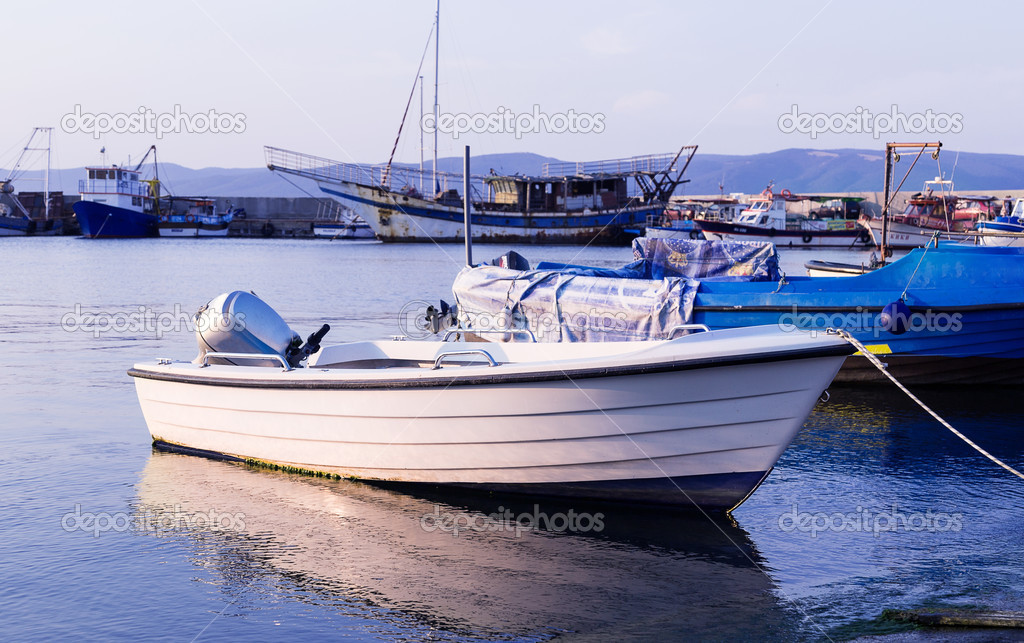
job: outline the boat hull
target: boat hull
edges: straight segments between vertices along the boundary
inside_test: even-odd
[[[58,219],[40,220],[30,220],[23,217],[4,216],[0,216],[0,236],[51,236],[61,234],[63,221]]]
[[[888,227],[888,236],[886,242],[887,247],[897,249],[909,249],[923,247],[934,240],[936,233],[940,233],[939,240],[944,241],[960,242],[970,240],[970,235],[927,228],[890,221]],[[875,244],[881,247],[883,222],[878,218],[872,218],[866,225]]]
[[[728,222],[696,221],[697,225],[703,232],[705,238],[711,240],[723,240],[773,243],[777,246],[790,247],[866,247],[872,245],[871,238],[865,231],[857,229],[833,230],[779,230]]]
[[[464,240],[464,215],[462,206],[448,206],[409,195],[345,181],[318,181],[322,191],[352,210],[370,226],[378,239],[387,242],[459,242]],[[517,212],[471,212],[473,239],[481,242],[544,244],[571,244],[584,243],[615,244],[627,242],[626,228],[647,221],[647,217],[660,214],[665,206],[659,204],[590,213],[538,213],[525,216]]]
[[[645,228],[644,236],[651,238],[678,239],[685,239],[696,240],[705,238],[702,231],[695,226],[688,228],[662,227],[649,227]]]
[[[839,277],[854,276],[866,273],[873,269],[863,265],[832,262],[817,260],[813,260],[805,263],[808,276],[813,277]]]
[[[169,238],[223,237],[228,235],[229,228],[228,224],[219,225],[209,224],[195,224],[161,223],[159,227],[159,236]]]
[[[99,202],[82,200],[77,202],[72,206],[83,236],[90,238],[138,238],[156,236],[158,232],[158,219],[156,215],[113,206]]]
[[[1024,253],[1020,250],[944,244],[937,248],[917,249],[896,262],[861,275],[833,279],[788,277],[783,285],[767,282],[729,283],[703,282],[694,303],[693,320],[715,329],[770,324],[786,329],[841,327],[851,332],[860,341],[880,354],[894,374],[911,382],[933,384],[1024,383]],[[903,297],[912,313],[907,331],[897,335],[882,326],[879,317],[883,307]],[[860,357],[852,356],[836,380],[852,382],[878,380],[882,377]]]
[[[1004,247],[1024,247],[1024,225],[994,221],[983,221],[976,224],[976,229],[979,234],[978,243],[985,246]]]
[[[320,224],[314,223],[313,228],[313,234],[315,237],[336,239],[373,239],[375,236],[372,228],[364,224],[355,225],[343,224]]]
[[[584,372],[558,368],[514,377],[497,376],[485,365],[457,368],[479,379],[469,383],[442,376],[434,382],[358,384],[332,379],[331,369],[304,369],[254,380],[222,377],[227,373],[266,373],[275,369],[229,366],[136,366],[131,372],[153,441],[230,457],[367,480],[453,486],[501,492],[728,510],[742,502],[761,482],[800,429],[822,391],[835,374],[849,350],[832,342],[826,351],[707,358],[654,367],[637,365],[634,372],[603,368]],[[551,352],[601,350],[585,344],[517,345],[489,346],[488,351],[530,350],[539,355]],[[689,342],[700,347],[706,340],[694,338]]]

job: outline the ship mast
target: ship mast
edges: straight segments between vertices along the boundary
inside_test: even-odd
[[[438,68],[440,31],[439,28],[440,0],[437,0],[436,6],[435,23],[435,85],[433,113],[434,119],[433,135],[434,139],[433,144],[432,189],[436,198],[438,190],[437,174],[438,152],[438,130],[439,108],[438,98],[439,72]]]

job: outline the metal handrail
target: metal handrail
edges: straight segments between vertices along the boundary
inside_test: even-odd
[[[482,355],[489,361],[489,367],[496,367],[498,364],[488,352],[481,349],[471,349],[469,350],[452,351],[441,354],[437,357],[431,370],[438,370],[441,366],[441,362],[448,357],[462,355]]]
[[[452,335],[460,333],[471,333],[479,335],[484,334],[490,334],[499,333],[504,334],[508,333],[517,334],[527,334],[532,343],[538,343],[535,334],[529,329],[514,329],[502,330],[498,329],[478,330],[472,329],[454,328],[447,331],[441,341],[447,342]]]
[[[201,360],[200,369],[209,366],[208,361],[210,357],[228,359],[253,359],[276,360],[283,366],[284,371],[289,371],[293,370],[291,366],[284,357],[279,354],[253,353],[215,352],[205,352]]]
[[[692,324],[685,324],[677,325],[671,328],[668,333],[668,339],[671,339],[677,331],[688,330],[698,330],[704,332],[710,332],[711,330],[709,326],[705,324],[694,323]]]
[[[676,155],[671,153],[662,153],[614,159],[580,162],[563,162],[545,163],[542,167],[541,177],[582,176],[594,174],[618,174],[663,172],[672,169]]]

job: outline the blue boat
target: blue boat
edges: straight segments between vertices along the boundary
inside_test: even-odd
[[[668,337],[679,324],[702,324],[714,329],[773,324],[792,331],[844,328],[887,363],[891,372],[906,383],[931,384],[962,383],[1024,383],[1024,248],[974,246],[947,244],[916,249],[897,261],[869,273],[850,277],[813,277],[780,275],[774,247],[764,244],[655,239],[639,239],[633,245],[638,261],[617,270],[540,263],[536,270],[518,271],[492,266],[464,269],[453,284],[460,324],[467,328],[502,328],[502,321],[530,330],[540,341],[601,341]],[[882,376],[864,358],[850,357],[836,381],[876,381]]]
[[[979,220],[975,227],[975,231],[979,233],[978,240],[979,245],[1024,247],[1024,199],[1017,199],[1012,211],[1005,211],[1004,216],[998,216],[993,220]]]
[[[156,152],[153,145],[137,166],[131,170],[117,166],[105,167],[87,167],[87,179],[79,181],[80,200],[72,206],[83,235],[88,238],[138,238],[158,235],[160,199],[158,179],[140,180],[140,168],[151,153]]]

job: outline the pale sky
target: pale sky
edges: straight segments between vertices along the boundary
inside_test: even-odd
[[[550,116],[574,112],[599,118],[603,131],[499,133],[440,135],[439,156],[457,156],[468,142],[475,153],[532,152],[568,160],[589,160],[674,151],[687,142],[701,145],[699,153],[752,154],[788,148],[883,148],[886,141],[942,140],[947,150],[1024,154],[1020,116],[1024,100],[1024,70],[1017,30],[1024,12],[1021,2],[813,2],[484,2],[441,1],[440,98],[441,113],[539,112]],[[173,2],[20,2],[4,5],[5,97],[0,129],[0,166],[6,168],[33,126],[55,126],[56,167],[96,164],[105,145],[110,163],[136,159],[154,142],[162,160],[192,167],[257,167],[263,165],[262,145],[268,144],[345,161],[387,161],[434,17],[434,1],[314,2],[196,1]],[[814,140],[807,132],[780,130],[780,118],[794,107],[802,114],[855,114],[859,111],[947,116],[942,133],[822,133]],[[173,113],[176,105],[187,115],[214,113],[237,131],[227,133],[103,134],[61,131],[69,113],[124,115],[147,111],[156,116]],[[396,160],[419,161],[419,93],[415,94]],[[426,111],[433,102],[433,45],[423,68]]]

